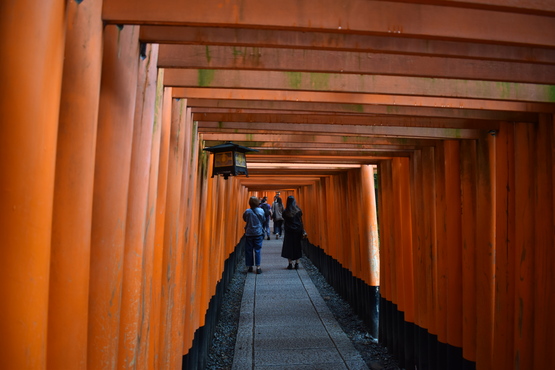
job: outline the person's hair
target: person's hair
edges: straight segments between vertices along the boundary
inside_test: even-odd
[[[259,206],[260,202],[260,200],[255,196],[251,196],[249,200],[249,204],[251,208],[255,208]]]
[[[288,196],[285,211],[284,209],[284,214],[285,214],[289,217],[293,216],[301,210],[298,206],[294,197],[292,196]]]

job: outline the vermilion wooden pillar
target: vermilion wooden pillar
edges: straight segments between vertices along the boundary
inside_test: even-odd
[[[492,355],[494,359],[494,369],[499,370],[512,368],[514,355],[514,311],[515,287],[514,283],[515,271],[515,261],[514,257],[515,249],[515,204],[514,191],[515,187],[514,168],[514,125],[510,123],[502,123],[498,133],[495,147],[497,164],[495,168],[496,200],[496,235],[495,270],[494,323],[494,338]]]
[[[554,166],[553,157],[555,153],[553,137],[553,121],[549,115],[540,115],[537,130],[537,141],[535,147],[535,176],[536,180],[535,189],[537,195],[534,200],[536,215],[535,230],[536,238],[534,256],[534,276],[533,280],[534,310],[534,323],[533,368],[548,368],[554,364],[549,359],[555,348],[552,336],[555,329],[555,321],[553,317],[553,306],[549,304],[549,299],[553,300],[555,292],[555,282],[553,278],[555,266],[555,230],[553,202],[554,198]]]
[[[119,338],[125,232],[128,201],[128,191],[134,114],[137,84],[137,72],[139,55],[138,28],[134,26],[119,27],[110,25],[104,29],[104,47],[95,171],[91,249],[91,264],[89,318],[88,368],[111,368],[117,365],[118,344]]]
[[[378,170],[379,186],[378,199],[380,238],[380,295],[383,300],[391,301],[391,279],[390,275],[393,272],[390,251],[394,246],[394,237],[395,233],[394,222],[394,203],[393,190],[392,167],[391,161],[383,161],[379,163]],[[391,312],[381,310],[382,306],[380,309],[380,315],[379,338],[381,343],[385,342],[390,343],[391,339],[391,335],[389,335],[390,325],[390,318]]]
[[[409,162],[408,158],[392,158],[393,181],[395,185],[393,200],[395,205],[394,210],[398,227],[396,231],[396,246],[398,247],[401,258],[399,261],[402,271],[400,285],[401,283],[401,293],[399,297],[399,308],[404,314],[405,321],[415,323],[413,275],[412,227],[411,210],[409,171]]]
[[[149,325],[142,326],[141,337],[141,347],[139,351],[139,358],[138,363],[143,364],[147,368],[154,368],[155,351],[156,347],[153,343],[157,343],[158,330],[159,326],[159,310],[160,296],[159,291],[161,272],[160,274],[161,258],[157,258],[158,254],[154,247],[155,238],[156,212],[157,197],[161,133],[161,119],[163,95],[163,70],[158,70],[157,79],[157,87],[154,111],[154,121],[152,138],[148,196],[146,220],[146,229],[144,259],[145,263],[143,275],[145,279],[143,287],[145,291],[150,292],[150,301],[145,303],[145,309],[144,314],[148,319]]]
[[[365,276],[365,282],[371,286],[378,287],[380,271],[379,264],[380,259],[379,250],[379,242],[376,203],[374,180],[374,166],[365,166],[361,166],[362,180],[363,205],[366,210],[364,220],[366,222],[363,229],[365,230],[365,238],[362,240],[367,243],[363,246],[365,253],[361,255],[365,257],[363,268],[368,270]]]
[[[181,368],[184,343],[185,336],[183,331],[186,311],[190,309],[190,301],[186,298],[186,294],[188,271],[185,270],[185,257],[187,244],[185,238],[186,231],[190,226],[190,213],[187,212],[187,206],[190,196],[188,178],[190,171],[190,160],[192,148],[191,141],[193,123],[192,118],[191,108],[187,108],[187,99],[180,99],[177,106],[178,110],[174,114],[179,118],[181,125],[179,134],[182,134],[182,152],[180,155],[181,167],[179,171],[181,178],[179,191],[179,195],[177,235],[179,236],[177,247],[177,252],[174,256],[175,262],[175,291],[172,317],[174,317],[173,326],[179,329],[172,332],[172,341],[175,345],[174,362],[176,368]],[[194,249],[198,246],[193,244]]]
[[[553,223],[555,224],[555,160],[555,131],[553,127],[555,124],[555,115],[552,114],[547,117],[544,117],[545,121],[543,122],[549,129],[547,131],[549,135],[550,144],[550,152],[548,149],[548,154],[551,159],[551,211],[551,218]],[[555,307],[555,261],[555,250],[549,247],[546,251],[546,260],[551,262],[546,278],[546,288],[549,293],[548,295],[549,299],[546,303],[547,307]],[[555,331],[555,316],[550,311],[548,315],[547,326],[551,332]],[[548,352],[545,359],[546,363],[551,364],[555,363],[555,351],[552,351],[547,347]],[[555,244],[555,236],[552,232],[550,239],[551,245]]]
[[[496,241],[494,235],[495,228],[494,221],[495,193],[494,189],[495,181],[494,173],[495,167],[494,149],[496,140],[495,136],[489,134],[485,137],[477,141],[477,190],[476,245],[476,299],[477,303],[476,310],[476,360],[477,370],[487,370],[492,368],[494,361],[492,357],[493,345],[493,311],[495,272],[495,253]]]
[[[203,226],[209,223],[214,214],[209,204],[211,200],[212,191],[214,184],[213,180],[227,181],[209,177],[208,171],[201,171],[202,178],[199,185],[201,210],[199,221],[199,239],[198,262],[197,269],[198,273],[197,284],[197,289],[200,293],[198,302],[199,326],[205,325],[205,314],[208,307],[210,296],[209,292],[210,288],[209,284],[210,274],[209,270],[210,266],[210,260],[211,230],[207,227]],[[210,162],[206,162],[204,168],[212,168]]]
[[[448,324],[447,317],[447,277],[448,273],[447,256],[449,246],[447,242],[447,229],[446,225],[448,221],[447,215],[446,180],[445,148],[443,141],[435,146],[435,187],[436,191],[435,198],[435,210],[436,216],[434,221],[435,225],[436,243],[435,261],[437,266],[435,279],[437,284],[437,288],[434,299],[436,304],[436,311],[434,318],[437,337],[440,343],[447,343],[447,328]],[[439,352],[438,353],[440,361],[444,361],[444,354]]]
[[[415,323],[422,328],[427,328],[428,318],[428,304],[427,293],[426,278],[427,274],[426,263],[427,262],[423,244],[425,238],[424,233],[425,227],[423,213],[431,205],[426,205],[423,195],[423,188],[424,184],[423,173],[423,163],[421,151],[415,151],[411,157],[410,168],[411,193],[410,193],[412,216],[413,269],[414,277],[413,283],[415,304],[414,308],[415,318]]]
[[[445,230],[446,244],[442,247],[446,248],[445,259],[447,283],[446,300],[446,317],[447,323],[446,327],[447,343],[458,348],[462,348],[462,329],[463,325],[462,316],[462,260],[461,229],[461,199],[460,166],[459,151],[460,145],[459,141],[452,140],[443,142],[443,156],[445,176]]]
[[[57,134],[61,87],[64,44],[64,20],[65,2],[48,0],[43,2],[20,0],[5,0],[0,3],[0,79],[2,86],[0,101],[0,113],[2,120],[0,128],[0,232],[2,243],[0,250],[0,333],[0,367],[7,369],[41,369],[46,367],[47,322],[52,214]]]
[[[48,339],[48,367],[54,369],[72,369],[85,368],[87,361],[87,343],[90,253],[94,168],[102,55],[102,39],[101,2],[67,2],[66,37],[61,105],[60,109],[52,233],[52,256],[50,281]]]
[[[184,108],[186,100],[177,101],[173,100],[171,108],[172,115],[169,146],[166,205],[166,213],[165,218],[162,269],[160,332],[160,347],[159,364],[160,368],[177,369],[182,359],[183,336],[178,323],[182,323],[178,313],[181,302],[179,298],[181,285],[179,281],[180,273],[179,258],[182,235],[179,235],[179,222],[183,161],[185,129],[184,124]]]
[[[535,206],[534,174],[535,158],[533,151],[536,144],[536,137],[534,127],[526,123],[516,123],[515,128],[515,215],[518,225],[515,229],[515,252],[513,257],[515,261],[515,275],[512,282],[515,286],[515,298],[514,303],[515,318],[514,325],[515,329],[513,366],[522,369],[528,368],[533,370],[534,311],[533,304],[534,300],[533,291],[534,278],[535,226],[536,219]]]
[[[188,179],[188,198],[186,214],[188,215],[187,228],[185,235],[184,263],[185,275],[185,299],[188,303],[185,311],[184,326],[183,353],[187,354],[192,345],[195,330],[198,328],[199,317],[198,308],[199,296],[196,292],[197,288],[198,244],[199,237],[200,211],[200,204],[198,186],[198,181],[206,181],[198,177],[198,163],[199,153],[197,131],[194,126],[191,136],[192,144],[195,149],[191,150],[188,169],[189,174]],[[201,155],[207,155],[207,152],[202,152]],[[210,173],[206,175],[210,178]]]
[[[150,45],[145,46],[145,55],[140,58],[138,75],[137,96],[135,108],[130,177],[129,186],[127,220],[125,240],[124,264],[118,363],[118,368],[129,368],[135,366],[138,362],[140,347],[146,348],[145,344],[148,340],[148,336],[143,338],[141,334],[145,332],[142,328],[150,326],[150,321],[145,311],[149,312],[151,300],[151,290],[144,289],[147,280],[150,280],[150,276],[145,276],[145,267],[152,255],[146,252],[146,235],[148,212],[148,200],[152,142],[154,127],[154,113],[156,94],[157,63],[158,45]]]
[[[424,326],[430,334],[438,335],[435,319],[437,312],[437,297],[438,293],[437,278],[437,248],[435,230],[436,207],[435,200],[436,195],[435,184],[435,148],[430,146],[422,148],[422,167],[423,183],[422,194],[424,201],[424,206],[420,212],[415,212],[418,216],[423,218],[423,233],[424,239],[422,245],[423,256],[422,264],[425,268],[425,296],[427,301],[426,308],[426,317]],[[435,359],[429,358],[430,363]]]
[[[166,213],[167,183],[168,175],[168,163],[170,138],[172,103],[172,88],[164,88],[162,101],[161,116],[156,120],[160,125],[155,127],[160,131],[157,135],[159,135],[158,154],[157,189],[154,222],[155,220],[153,265],[152,282],[153,297],[151,318],[152,324],[151,333],[149,339],[149,356],[148,363],[150,368],[157,368],[162,360],[160,351],[161,347],[161,338],[165,329],[161,324],[161,313],[162,299],[161,295],[162,283],[162,274],[164,235],[164,228]]]
[[[462,242],[462,278],[463,284],[462,288],[463,316],[463,357],[468,360],[472,361],[476,360],[476,274],[476,201],[477,185],[476,162],[476,145],[475,141],[462,141],[460,146],[461,172],[461,216],[462,226],[461,230]]]

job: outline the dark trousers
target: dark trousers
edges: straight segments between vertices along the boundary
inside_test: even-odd
[[[282,228],[283,222],[283,220],[274,220],[274,234],[281,235],[283,232]]]

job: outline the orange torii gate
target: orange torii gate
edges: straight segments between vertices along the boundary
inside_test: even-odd
[[[6,0],[0,6],[1,73],[4,90],[0,104],[0,231],[4,245],[0,249],[0,366],[7,368],[175,368],[200,366],[214,318],[214,304],[235,264],[243,225],[239,215],[250,195],[279,190],[296,195],[305,212],[311,253],[327,263],[326,274],[341,285],[355,307],[371,321],[377,320],[376,301],[380,304],[379,338],[406,367],[501,369],[548,368],[555,360],[550,337],[555,321],[549,309],[555,302],[554,130],[555,8],[550,1],[459,0],[450,2],[349,0],[344,2],[314,1],[161,1],[40,2]],[[229,139],[257,149],[250,178],[212,179],[205,145]]]

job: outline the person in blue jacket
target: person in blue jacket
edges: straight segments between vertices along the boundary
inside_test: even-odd
[[[265,220],[263,224],[263,233],[267,238],[267,240],[270,240],[270,233],[269,222],[271,215],[271,207],[267,202],[267,198],[265,195],[262,199],[259,207],[263,209],[265,216]]]
[[[260,201],[255,195],[249,198],[249,204],[250,208],[246,209],[243,215],[243,219],[246,223],[245,228],[245,235],[246,239],[245,248],[245,263],[249,272],[253,272],[253,265],[256,265],[256,273],[258,274],[263,273],[260,266],[261,260],[261,249],[264,238],[263,225],[265,216],[263,209],[259,207]]]

